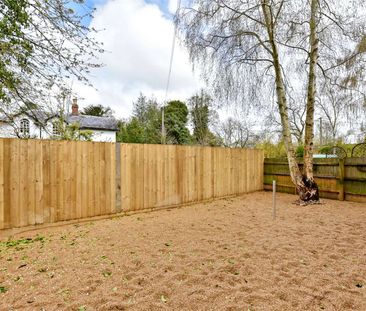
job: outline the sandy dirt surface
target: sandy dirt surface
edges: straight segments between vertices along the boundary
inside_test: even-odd
[[[278,194],[278,218],[272,221],[271,193],[258,192],[233,199],[226,199],[169,210],[42,230],[17,236],[33,239],[9,243],[2,242],[0,248],[0,310],[245,310],[366,310],[366,204],[324,200],[325,204],[304,207],[293,205],[295,195]]]

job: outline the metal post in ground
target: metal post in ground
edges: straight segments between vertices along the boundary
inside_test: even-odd
[[[276,182],[277,181],[273,180],[273,214],[272,212],[273,220],[277,219],[276,218]]]

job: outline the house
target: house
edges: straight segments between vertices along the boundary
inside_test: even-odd
[[[48,139],[56,137],[59,135],[59,123],[60,117],[56,114],[49,114],[39,109],[33,109],[28,111],[19,113],[9,117],[0,117],[0,137],[16,137],[25,138]],[[72,112],[64,117],[65,124],[77,124],[80,130],[89,130],[92,134],[91,141],[108,142],[116,142],[116,134],[118,130],[117,120],[113,117],[100,117],[80,114],[77,99],[73,99]]]
[[[26,112],[22,112],[9,116],[0,116],[0,137],[11,138],[17,137],[22,138],[35,138],[39,139],[46,138],[50,138],[54,132],[53,125],[56,118],[54,115],[48,114],[42,110],[36,109],[32,109]]]

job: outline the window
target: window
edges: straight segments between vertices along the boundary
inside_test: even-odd
[[[53,125],[52,132],[54,136],[59,136],[60,134],[59,126],[58,122],[54,122]]]
[[[24,136],[29,136],[30,128],[30,123],[28,119],[22,119],[20,122],[20,133]]]

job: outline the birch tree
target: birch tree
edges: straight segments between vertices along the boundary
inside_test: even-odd
[[[228,119],[221,123],[217,126],[216,135],[221,138],[222,142],[225,147],[242,148],[253,146],[253,142],[259,137],[253,133],[253,125],[245,121],[232,118],[228,118]]]
[[[363,29],[357,26],[357,16],[365,13],[365,4],[360,1],[347,1],[341,4],[334,0],[287,1],[273,0],[191,0],[179,15],[178,24],[189,52],[192,62],[202,68],[206,82],[210,83],[222,100],[231,101],[245,97],[247,104],[267,105],[271,89],[275,92],[277,110],[280,116],[283,140],[286,147],[291,177],[297,189],[301,203],[311,203],[319,201],[319,191],[313,175],[314,117],[317,86],[317,79],[320,74],[332,79],[332,66],[340,68],[339,57],[346,57],[344,47],[338,44],[341,39],[353,43],[361,40]],[[304,164],[302,172],[295,156],[294,144],[291,135],[288,99],[292,90],[305,89],[305,104]],[[356,11],[354,5],[359,5]]]
[[[93,39],[93,34],[96,30],[88,27],[87,21],[93,17],[94,10],[87,5],[84,0],[3,0],[0,5],[0,113],[10,115],[15,112],[21,107],[30,110],[35,105],[45,108],[52,98],[62,98],[64,93],[69,93],[70,80],[74,79],[89,84],[88,75],[92,68],[101,67],[96,57],[103,51],[100,44]]]

